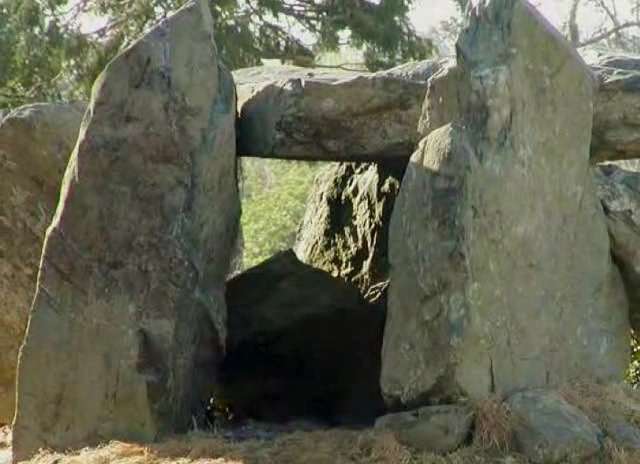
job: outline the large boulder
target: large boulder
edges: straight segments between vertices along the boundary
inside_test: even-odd
[[[229,72],[219,64],[213,37],[213,24],[206,1],[192,1],[163,21],[111,61],[95,83],[89,110],[64,176],[58,208],[47,234],[28,328],[19,359],[17,405],[13,434],[14,460],[26,459],[42,447],[65,449],[111,439],[150,440],[166,432],[186,430],[215,379],[217,365],[223,353],[226,335],[224,285],[237,232],[240,211],[236,179],[234,86]]]
[[[381,382],[384,395],[392,406],[418,406],[428,399],[461,397],[482,398],[523,388],[560,384],[577,377],[604,381],[622,379],[629,357],[629,326],[626,298],[619,273],[612,263],[605,221],[590,172],[589,147],[592,122],[593,81],[591,73],[574,51],[527,2],[516,0],[488,0],[475,6],[457,43],[460,90],[457,95],[461,118],[432,132],[421,143],[408,166],[394,210],[390,230],[391,281],[383,349]],[[544,79],[532,73],[533,69],[545,71]]]
[[[539,389],[519,392],[510,397],[507,402],[513,418],[514,436],[516,447],[522,453],[532,462],[537,464],[574,463],[582,463],[597,454],[602,448],[604,434],[583,412],[567,402],[557,392]]]
[[[231,279],[227,285],[228,322],[229,332],[227,354],[222,371],[222,390],[219,395],[223,404],[228,404],[235,414],[268,421],[282,421],[295,418],[309,418],[344,424],[372,422],[384,409],[379,385],[380,357],[384,319],[384,313],[380,306],[365,304],[357,289],[323,271],[301,263],[289,249]]]
[[[599,81],[599,88],[594,103],[594,120],[593,137],[591,150],[593,161],[618,160],[640,157],[640,132],[637,127],[640,123],[640,57],[627,55],[603,55],[590,60],[591,66]]]
[[[611,252],[623,278],[629,303],[629,317],[632,328],[636,331],[640,331],[640,172],[633,170],[624,169],[624,165],[616,164],[601,165],[593,168],[599,197],[604,208],[611,244]]]
[[[299,229],[295,250],[298,257],[302,262],[325,271],[357,286],[368,301],[379,301],[388,285],[389,264],[388,259],[388,229],[393,206],[399,190],[406,163],[401,160],[382,163],[343,163],[335,164],[324,170],[318,175],[308,201],[306,212]]]
[[[372,74],[341,71],[331,71],[291,67],[279,68],[250,68],[233,72],[238,87],[240,116],[239,127],[239,155],[251,156],[332,161],[359,161],[408,158],[418,140],[416,127],[428,79],[440,66],[439,60],[407,64],[387,71]]]
[[[0,425],[10,423],[14,414],[15,392],[15,380],[18,352],[27,322],[28,311],[32,301],[45,231],[52,218],[58,198],[60,181],[77,136],[84,111],[84,104],[29,104],[4,115],[7,116],[0,124]]]

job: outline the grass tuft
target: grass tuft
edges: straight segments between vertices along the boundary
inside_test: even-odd
[[[607,418],[619,417],[625,419],[635,426],[640,427],[640,392],[628,385],[621,383],[602,385],[595,383],[578,382],[565,385],[558,391],[567,402],[581,410],[592,422],[601,427],[606,423]]]
[[[482,449],[489,450],[496,450],[502,453],[509,453],[513,448],[514,418],[507,404],[499,398],[495,396],[479,402],[475,406],[476,413],[474,437],[474,444]]]

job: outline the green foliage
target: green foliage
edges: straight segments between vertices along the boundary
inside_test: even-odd
[[[321,163],[301,162],[243,158],[242,163],[242,225],[244,237],[244,267],[248,268],[260,263],[277,252],[293,246],[298,226],[304,214],[308,197],[315,176]]]
[[[260,64],[261,59],[278,59],[300,65],[312,65],[318,52],[337,50],[341,44],[348,44],[364,50],[370,69],[391,66],[410,59],[424,59],[433,52],[430,41],[420,38],[415,32],[408,19],[409,8],[414,0],[383,0],[379,2],[362,0],[212,0],[210,4],[215,24],[216,38],[223,58],[232,69]],[[127,43],[140,34],[149,24],[182,5],[185,0],[95,0],[95,13],[113,18],[111,30],[121,43]],[[314,45],[306,46],[299,37],[308,37]]]
[[[78,81],[93,81],[101,63],[100,57],[104,55],[104,46],[82,35],[65,21],[65,15],[68,11],[68,0],[9,0],[0,3],[0,107],[11,107],[30,102],[48,100],[73,99],[87,96],[87,86],[78,85]]]
[[[632,332],[631,345],[631,362],[626,375],[626,379],[628,383],[637,388],[640,387],[640,342],[636,334]]]
[[[469,0],[454,0],[454,2],[457,8],[460,13],[464,13],[466,10],[469,4]]]
[[[182,5],[187,0],[5,0],[0,3],[0,107],[11,107],[31,101],[79,98],[87,98],[93,81],[109,60],[121,49],[132,43],[148,27]],[[257,65],[264,59],[276,59],[303,66],[312,66],[322,52],[338,50],[341,45],[350,45],[364,52],[366,65],[372,70],[389,67],[410,59],[424,59],[432,53],[432,43],[416,34],[408,19],[408,11],[414,0],[235,0],[210,0],[217,44],[222,58],[231,69]],[[107,19],[106,25],[95,31],[81,33],[82,18],[88,14]]]

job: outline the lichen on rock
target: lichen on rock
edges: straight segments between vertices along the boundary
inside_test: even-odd
[[[183,431],[192,425],[192,416],[206,398],[224,351],[226,332],[224,286],[237,233],[240,210],[236,178],[235,127],[235,92],[230,73],[218,62],[209,8],[204,0],[194,0],[160,23],[109,63],[94,85],[92,99],[64,177],[58,209],[47,232],[30,320],[19,362],[17,408],[13,433],[14,460],[26,459],[40,448],[65,449],[115,439],[152,440],[163,433]]]

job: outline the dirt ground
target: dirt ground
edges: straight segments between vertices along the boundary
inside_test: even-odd
[[[372,429],[357,430],[334,428],[329,429],[302,423],[281,427],[255,423],[239,428],[214,432],[197,432],[169,438],[159,443],[149,444],[126,443],[115,441],[101,446],[64,454],[44,451],[25,464],[348,464],[528,464],[527,460],[513,451],[512,417],[501,401],[495,399],[476,404],[476,419],[474,427],[474,441],[463,448],[446,456],[417,452],[398,443],[390,433]],[[622,416],[640,427],[640,392],[621,385],[604,387],[585,384],[574,384],[559,390],[565,399],[581,409],[596,423],[613,414]],[[603,451],[588,464],[640,464],[640,452],[619,449],[607,440]],[[6,458],[10,439],[10,430],[0,428],[0,464],[4,464],[3,453]]]
[[[215,435],[194,433],[168,440],[162,443],[147,446],[118,442],[114,442],[102,447],[83,450],[74,454],[43,453],[32,460],[28,464],[259,464],[448,464],[525,464],[526,460],[517,456],[495,456],[474,447],[469,447],[444,457],[426,453],[415,453],[402,446],[390,435],[369,430],[361,431],[331,429],[322,431],[295,432],[282,435],[272,440],[259,440],[253,439],[236,442]]]

